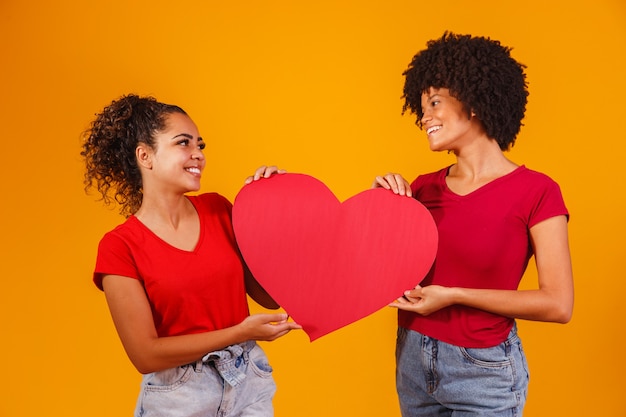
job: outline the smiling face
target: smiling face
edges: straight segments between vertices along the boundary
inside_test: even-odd
[[[423,114],[421,121],[422,129],[426,131],[431,151],[443,151],[447,150],[456,152],[463,146],[470,143],[482,129],[479,121],[474,116],[459,100],[452,96],[447,88],[430,88],[421,97],[421,107]]]
[[[155,149],[145,148],[145,152],[138,152],[138,159],[145,158],[148,163],[144,162],[142,166],[149,168],[144,172],[144,186],[151,185],[160,187],[163,191],[168,190],[183,193],[200,189],[200,183],[201,175],[206,163],[203,152],[205,145],[194,122],[187,115],[180,113],[172,113],[167,116],[166,128],[155,135]]]

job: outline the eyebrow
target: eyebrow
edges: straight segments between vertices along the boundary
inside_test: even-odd
[[[170,139],[173,140],[174,140],[180,137],[184,137],[191,140],[194,137],[190,134],[186,133],[182,133],[180,134],[176,135]],[[203,138],[200,136],[198,136],[197,141],[200,142],[204,142]]]
[[[427,98],[425,102],[420,103],[421,105],[422,106],[426,106],[424,105],[428,104],[433,101],[433,99],[437,97],[441,98],[442,97],[440,93],[437,92],[429,96],[427,96]]]

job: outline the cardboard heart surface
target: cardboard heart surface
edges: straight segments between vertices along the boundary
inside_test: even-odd
[[[259,180],[243,187],[236,197],[233,208],[233,225],[237,241],[246,263],[257,280],[274,299],[307,333],[311,341],[376,312],[419,283],[429,271],[436,255],[438,239],[436,226],[428,210],[415,199],[396,195],[382,188],[366,190],[341,203],[323,183],[313,177],[301,174],[282,174]]]

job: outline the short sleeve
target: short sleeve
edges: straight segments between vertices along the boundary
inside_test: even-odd
[[[539,187],[537,187],[537,193],[535,197],[535,203],[529,218],[528,227],[530,228],[542,221],[555,216],[565,215],[569,221],[569,213],[566,207],[559,185],[549,177],[545,176],[543,181]]]
[[[139,274],[130,249],[128,245],[121,236],[112,231],[104,235],[99,244],[95,270],[93,277],[94,284],[102,291],[102,278],[106,275],[119,275],[137,279],[140,279]]]

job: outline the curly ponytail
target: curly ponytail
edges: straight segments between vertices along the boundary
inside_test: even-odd
[[[135,151],[139,143],[144,143],[152,148],[156,146],[154,140],[155,134],[166,127],[167,115],[173,113],[186,114],[184,110],[177,106],[158,102],[155,98],[149,96],[143,97],[131,94],[113,101],[98,114],[84,134],[81,155],[85,159],[86,169],[84,179],[85,191],[88,192],[93,186],[101,193],[103,202],[107,205],[117,203],[121,206],[120,214],[128,216],[136,212],[142,203],[142,179],[135,155]]]

